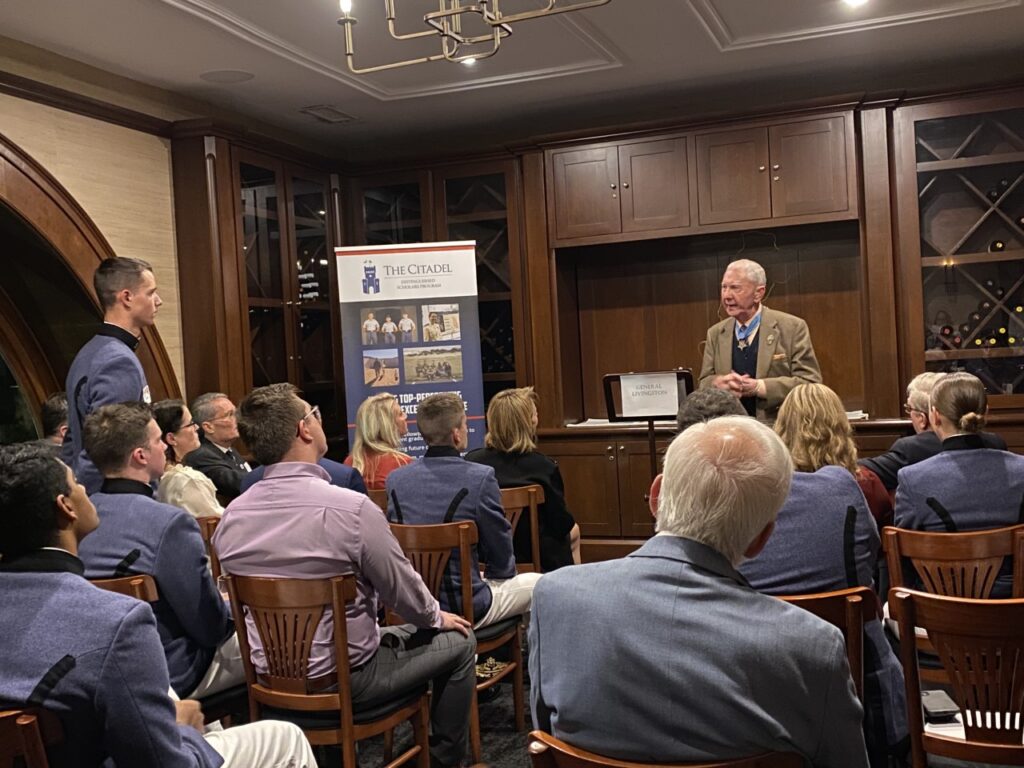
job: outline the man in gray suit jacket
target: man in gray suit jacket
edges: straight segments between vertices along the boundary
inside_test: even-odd
[[[863,711],[854,690],[841,631],[808,612],[754,591],[734,568],[745,557],[754,557],[766,545],[789,489],[793,466],[785,446],[768,427],[748,417],[728,416],[692,426],[673,441],[666,456],[665,469],[651,487],[651,506],[656,512],[658,534],[628,558],[562,569],[546,575],[535,587],[530,635],[531,704],[535,726],[580,748],[623,760],[664,763],[732,759],[770,751],[798,752],[816,768],[865,768],[868,764],[861,724]]]
[[[721,288],[722,305],[729,317],[708,329],[699,383],[700,388],[713,386],[733,392],[741,401],[749,414],[763,420],[772,420],[787,394],[800,383],[820,383],[822,379],[806,323],[801,318],[761,305],[767,288],[764,268],[755,262],[743,259],[729,264],[723,276]]]

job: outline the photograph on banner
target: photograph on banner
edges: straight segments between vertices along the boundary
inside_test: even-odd
[[[347,247],[334,249],[337,257],[347,412],[351,423],[360,403],[368,397],[386,392],[394,395],[408,419],[409,433],[403,440],[403,451],[420,457],[427,449],[416,427],[417,405],[432,394],[453,391],[466,402],[470,450],[483,445],[484,409],[474,242]],[[354,439],[354,424],[349,423],[349,442]]]

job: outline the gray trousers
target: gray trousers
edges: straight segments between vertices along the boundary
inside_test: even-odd
[[[411,625],[381,628],[381,645],[374,656],[350,675],[354,704],[367,705],[396,697],[429,681],[432,685],[431,710],[431,755],[434,761],[447,766],[459,765],[466,752],[469,717],[475,683],[475,663],[476,641],[472,634],[467,638],[455,631],[442,632],[430,629],[417,629]]]

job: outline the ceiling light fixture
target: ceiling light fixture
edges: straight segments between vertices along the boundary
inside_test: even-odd
[[[395,0],[384,0],[386,22],[392,39],[401,40],[440,37],[441,53],[368,67],[356,67],[354,61],[353,26],[358,22],[352,15],[352,0],[339,0],[342,17],[337,22],[344,27],[345,54],[349,70],[354,74],[365,74],[422,63],[443,60],[462,63],[472,66],[477,60],[490,57],[498,52],[502,40],[512,34],[512,23],[605,5],[612,0],[580,0],[574,3],[561,3],[557,0],[546,0],[543,6],[534,10],[505,14],[500,9],[501,0],[477,0],[471,3],[464,0],[438,0],[438,10],[425,13],[421,19],[428,28],[417,32],[398,33],[396,23]],[[477,23],[483,22],[483,33],[473,35],[463,32],[463,14],[475,14]]]
[[[866,4],[869,0],[843,0],[844,3],[850,7],[859,7]]]

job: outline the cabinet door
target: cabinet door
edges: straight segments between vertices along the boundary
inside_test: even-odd
[[[630,232],[685,227],[690,225],[686,143],[685,137],[666,140],[628,144],[618,147],[619,172],[621,185],[622,232]]]
[[[703,225],[769,218],[771,214],[770,177],[767,171],[768,159],[768,134],[765,128],[749,129],[698,135],[696,139],[699,224]]]
[[[616,443],[605,441],[581,441],[545,442],[541,447],[542,451],[557,461],[564,481],[566,502],[580,528],[583,537],[621,536]]]
[[[833,117],[774,126],[769,128],[772,211],[774,217],[794,216],[847,210],[849,206],[845,128],[844,117]]]
[[[649,447],[646,441],[618,441],[616,448],[619,473],[619,503],[621,514],[622,536],[628,538],[653,536],[655,519],[651,513],[648,501],[648,496],[653,478],[651,472]],[[659,457],[663,457],[668,444],[666,441],[657,441],[656,446]]]
[[[558,240],[619,233],[621,229],[618,165],[618,150],[614,147],[599,149],[592,149],[557,152],[552,155],[556,233]]]

